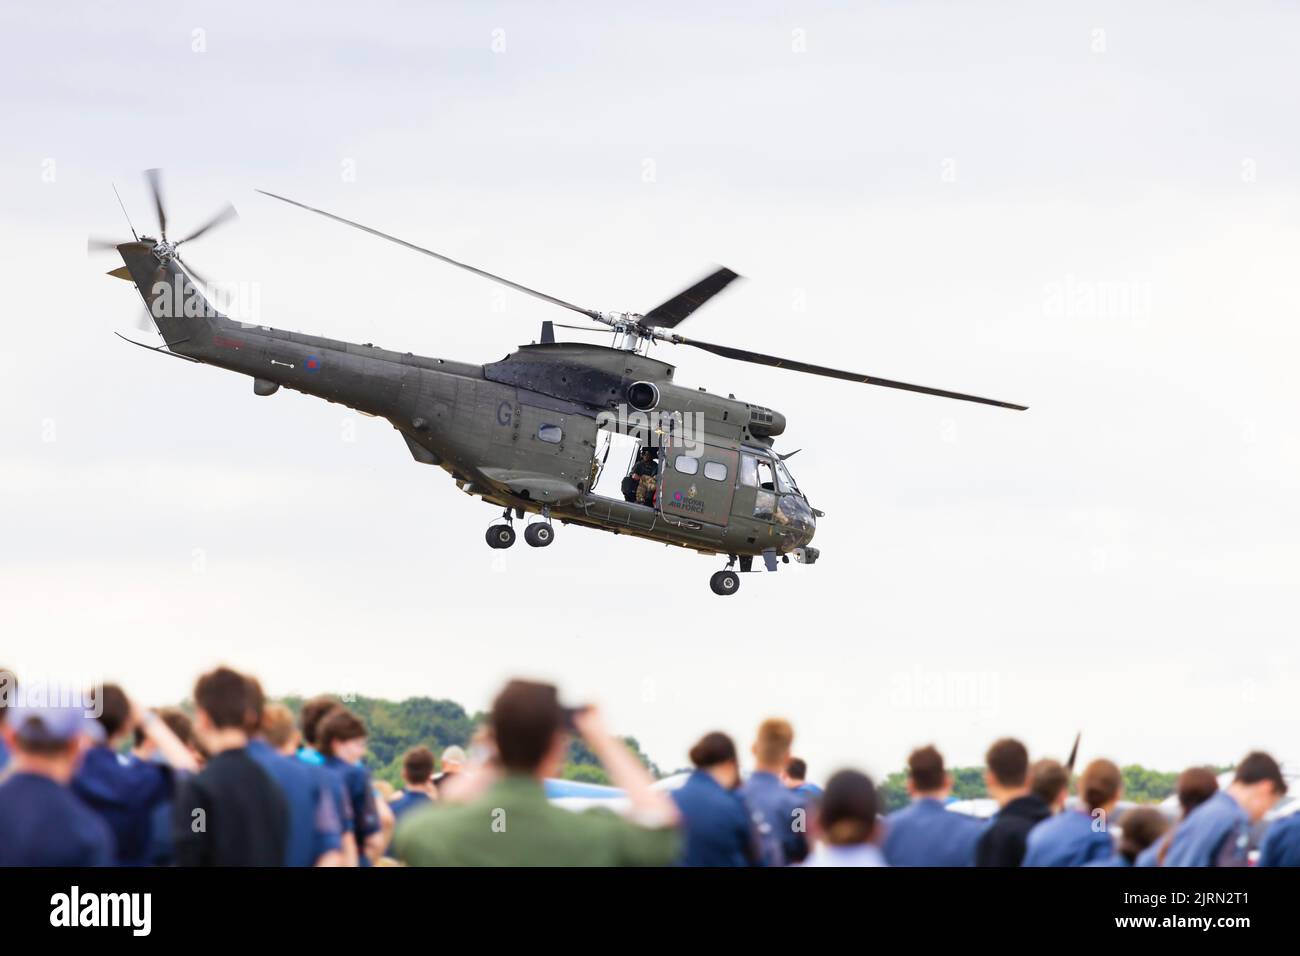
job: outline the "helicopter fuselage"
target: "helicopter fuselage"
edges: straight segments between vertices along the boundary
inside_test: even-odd
[[[674,383],[674,367],[633,351],[581,343],[547,343],[523,346],[497,363],[471,364],[236,322],[215,312],[181,269],[145,241],[120,246],[125,263],[171,353],[252,377],[256,394],[268,396],[285,387],[388,420],[402,436],[415,461],[446,470],[460,489],[521,517],[525,513],[715,554],[738,556],[746,569],[754,556],[762,556],[770,568],[783,554],[813,561],[814,513],[770,446],[785,427],[784,417],[770,409]],[[611,434],[624,434],[657,451],[653,492],[640,502],[595,493],[596,481],[608,461]]]

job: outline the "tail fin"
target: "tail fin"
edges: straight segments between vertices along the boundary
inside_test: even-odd
[[[199,288],[177,263],[172,255],[159,256],[154,250],[161,244],[149,239],[125,243],[118,246],[131,280],[136,285],[151,318],[168,345],[181,352],[198,351],[211,340],[213,332],[225,319],[207,299]]]

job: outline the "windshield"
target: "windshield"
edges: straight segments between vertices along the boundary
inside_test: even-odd
[[[777,459],[776,466],[779,492],[788,493],[801,494],[788,469],[783,461]]]

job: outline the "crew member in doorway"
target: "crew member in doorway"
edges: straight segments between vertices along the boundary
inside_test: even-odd
[[[658,464],[655,450],[648,446],[641,448],[637,461],[628,476],[632,481],[626,482],[625,498],[636,503],[653,506],[658,472]],[[630,490],[631,496],[627,497]]]

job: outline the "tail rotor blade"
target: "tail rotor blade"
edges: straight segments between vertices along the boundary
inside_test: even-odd
[[[191,279],[201,286],[208,287],[210,284],[202,275],[185,261],[178,255],[176,260],[181,266]]]
[[[197,238],[216,227],[239,216],[233,204],[228,203],[205,224],[184,238],[177,241],[175,245],[179,246],[181,244]]]
[[[166,240],[166,218],[161,190],[161,169],[154,168],[145,171],[145,177],[153,197],[158,218],[161,237]]]
[[[126,240],[115,240],[96,237],[88,237],[87,246],[88,253],[107,251],[115,251],[119,245],[123,244]]]

